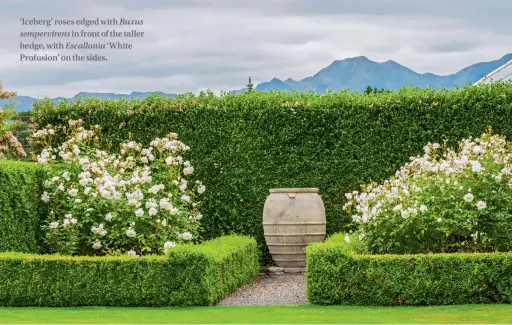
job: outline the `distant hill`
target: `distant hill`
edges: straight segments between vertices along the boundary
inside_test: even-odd
[[[335,61],[312,76],[297,81],[290,78],[283,81],[277,78],[258,84],[255,89],[262,91],[270,91],[274,90],[289,91],[293,89],[300,91],[309,91],[313,90],[319,93],[329,90],[338,91],[344,89],[348,89],[352,91],[363,91],[369,86],[389,90],[397,90],[404,86],[410,86],[423,88],[429,86],[436,88],[452,88],[457,85],[462,86],[469,83],[474,83],[499,67],[512,60],[512,52],[497,60],[478,63],[465,68],[454,74],[443,76],[430,73],[420,74],[394,61],[390,60],[381,63],[370,60],[364,56]]]
[[[465,68],[454,74],[442,76],[429,73],[420,74],[394,61],[376,62],[362,56],[333,61],[330,65],[322,69],[315,74],[298,81],[289,78],[283,81],[277,78],[259,84],[254,88],[259,91],[270,91],[277,90],[290,92],[294,89],[301,92],[315,90],[318,94],[328,90],[338,91],[344,89],[362,92],[369,86],[379,89],[392,90],[397,90],[404,86],[410,86],[423,88],[429,86],[436,88],[450,88],[476,82],[497,68],[512,60],[512,53],[510,53],[495,61],[477,63]],[[81,92],[67,100],[74,100],[80,98],[97,97],[101,99],[143,98],[152,93],[148,92],[134,92],[130,94],[96,93]],[[19,111],[26,111],[31,109],[33,102],[38,99],[28,96],[20,96],[0,101],[0,108],[7,103],[18,102],[15,106]],[[247,88],[231,91],[238,94],[247,91]],[[166,96],[176,97],[177,94],[156,93]],[[57,103],[62,97],[50,99]]]
[[[146,97],[149,95],[154,93],[166,96],[176,97],[176,94],[168,94],[161,92],[133,92],[129,94],[101,93],[97,93],[81,92],[70,98],[62,98],[64,97],[51,98],[52,101],[56,103],[61,100],[66,99],[69,101],[72,101],[81,98],[89,98],[112,99],[116,100],[125,99],[141,99]],[[38,99],[33,97],[27,96],[19,96],[5,100],[0,100],[0,107],[3,107],[7,104],[15,103],[14,106],[19,112],[27,111],[32,109],[32,103]]]

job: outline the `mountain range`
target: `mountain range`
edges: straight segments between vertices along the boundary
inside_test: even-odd
[[[404,86],[410,86],[423,88],[429,86],[436,88],[451,88],[475,82],[506,63],[512,60],[512,52],[494,61],[477,63],[463,69],[451,75],[438,75],[430,73],[418,73],[394,61],[376,62],[362,56],[340,60],[336,60],[313,75],[300,80],[296,80],[289,78],[283,81],[277,78],[259,84],[254,88],[259,91],[271,91],[275,90],[286,91],[296,90],[300,92],[313,90],[319,93],[329,90],[338,91],[344,89],[361,92],[369,86],[379,89],[396,90]],[[67,100],[74,100],[80,98],[97,97],[101,99],[143,98],[152,93],[149,92],[134,92],[130,94],[96,93],[80,92]],[[0,108],[7,104],[14,103],[14,107],[19,111],[26,111],[32,109],[32,104],[37,98],[26,96],[16,96],[18,97],[0,101]],[[166,96],[176,97],[178,95],[159,92],[156,93]],[[232,92],[239,93],[248,90],[244,88]],[[62,97],[50,99],[57,103]]]
[[[314,75],[297,81],[290,78],[283,81],[277,78],[258,84],[255,89],[262,91],[278,90],[285,91],[290,91],[294,89],[298,91],[306,91],[315,90],[318,94],[328,90],[338,91],[344,89],[348,89],[352,91],[364,91],[369,85],[373,88],[391,90],[397,90],[404,86],[410,86],[423,88],[430,86],[438,89],[443,88],[450,88],[476,82],[494,70],[512,60],[512,52],[494,61],[477,63],[465,68],[454,74],[442,76],[429,73],[420,74],[391,60],[381,63],[369,60],[367,57],[363,56],[334,61],[328,66],[322,69]]]
[[[129,94],[101,93],[80,92],[71,98],[58,97],[56,98],[50,98],[53,102],[57,103],[61,100],[65,99],[71,101],[81,98],[89,98],[112,99],[118,100],[123,98],[130,99],[141,99],[147,97],[149,94],[156,93],[161,95],[175,97],[179,95],[175,94],[169,94],[161,92],[133,92]],[[32,103],[39,99],[28,96],[17,96],[4,100],[0,100],[0,107],[4,107],[7,103],[7,105],[13,104],[17,111],[22,112],[27,111],[32,109]]]

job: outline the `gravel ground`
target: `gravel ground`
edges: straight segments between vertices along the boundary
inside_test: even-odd
[[[281,275],[260,275],[253,283],[244,286],[240,288],[234,293],[218,303],[218,305],[288,305],[307,304],[305,274],[283,274]]]

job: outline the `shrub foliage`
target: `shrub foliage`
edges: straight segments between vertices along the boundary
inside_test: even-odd
[[[219,98],[210,93],[204,93],[199,96],[185,95],[174,99],[152,96],[143,100],[119,101],[91,99],[56,104],[46,99],[35,104],[34,121],[40,129],[48,124],[62,125],[70,119],[82,119],[90,125],[100,124],[104,127],[103,148],[114,148],[131,136],[136,141],[146,144],[156,137],[162,137],[171,132],[179,133],[181,140],[192,148],[187,158],[196,169],[196,175],[208,188],[204,198],[203,221],[207,237],[232,232],[254,235],[260,244],[264,244],[262,224],[263,204],[270,188],[283,187],[319,187],[326,207],[328,233],[339,231],[351,223],[351,216],[340,209],[346,201],[343,194],[373,180],[379,181],[391,175],[412,156],[419,154],[426,142],[446,142],[453,147],[460,139],[482,134],[490,125],[497,134],[512,136],[512,85],[508,83],[491,84],[444,91],[405,88],[396,92],[367,95],[346,92],[318,94],[306,93],[262,93],[254,91],[238,95],[227,94]]]
[[[38,163],[47,165],[57,170],[44,183],[45,189],[40,199],[51,207],[46,226],[46,241],[52,252],[68,255],[115,255],[126,254],[133,255],[162,254],[175,247],[177,243],[200,240],[197,236],[201,216],[199,209],[201,203],[197,198],[206,190],[200,181],[191,182],[188,176],[194,172],[194,167],[180,156],[190,148],[177,139],[177,134],[170,133],[166,138],[152,140],[150,148],[143,148],[141,144],[132,141],[122,142],[119,156],[96,149],[95,143],[101,135],[99,125],[91,130],[84,129],[80,121],[70,120],[68,127],[62,129],[50,127],[37,131],[33,136],[46,146],[37,158]],[[67,133],[68,139],[59,145],[54,143],[52,135],[59,132]]]
[[[324,243],[310,245],[307,249],[307,295],[310,303],[324,305],[440,305],[494,303],[512,303],[512,252],[502,253],[450,253],[407,255],[379,255],[361,254],[360,248],[365,246],[357,243],[357,238],[352,238],[350,243],[346,242],[342,235],[336,234]]]
[[[40,306],[57,307],[80,306],[202,306],[213,305],[239,287],[252,281],[259,271],[257,243],[254,239],[241,236],[226,236],[199,244],[178,246],[166,256],[145,256],[141,257],[115,256],[92,257],[78,256],[33,255],[18,253],[0,253],[0,306]]]
[[[40,201],[40,196],[42,192],[42,182],[46,175],[46,170],[32,163],[3,160],[0,163],[0,252],[7,251],[12,251],[30,253],[40,253],[43,249],[43,243],[44,233],[41,228],[43,219],[46,212]]]
[[[437,143],[425,145],[425,155],[411,158],[411,162],[403,166],[390,178],[379,184],[374,183],[363,186],[361,193],[356,191],[344,194],[349,199],[343,208],[353,214],[354,221],[360,225],[360,234],[373,253],[481,252],[512,251],[512,145],[502,136],[493,136],[490,132],[475,139],[465,139],[460,142],[457,151],[445,147]]]
[[[0,108],[0,159],[7,157],[8,158],[19,158],[20,156],[25,157],[26,153],[21,144],[16,137],[13,132],[23,124],[18,120],[14,120],[18,113],[10,107]],[[0,85],[0,100],[4,99],[8,99],[16,96],[16,92],[12,92],[4,91],[1,82]]]

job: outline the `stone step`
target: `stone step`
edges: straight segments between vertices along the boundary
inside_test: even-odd
[[[260,267],[260,275],[277,275],[287,273],[303,274],[306,273],[306,268],[286,268],[271,266],[264,266]]]

